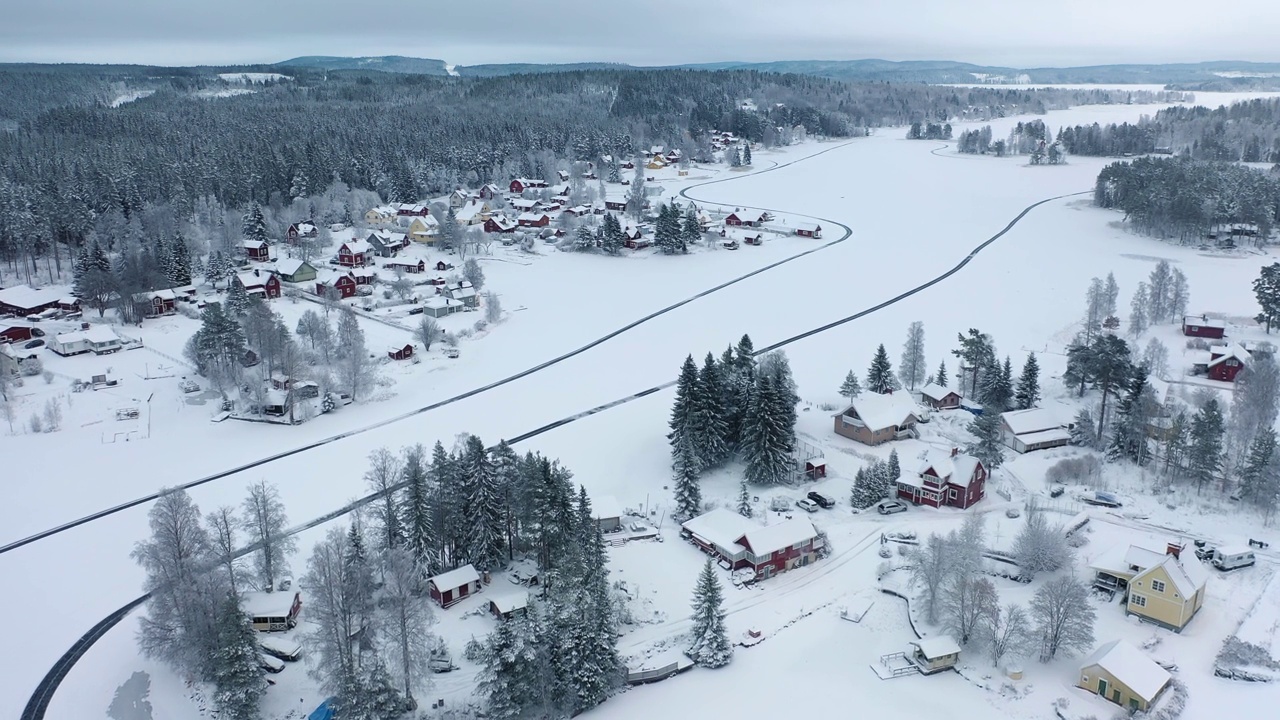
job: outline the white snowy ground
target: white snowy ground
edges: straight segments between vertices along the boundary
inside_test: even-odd
[[[294,522],[314,517],[364,492],[361,476],[369,450],[475,433],[490,443],[672,379],[683,356],[721,350],[747,331],[759,347],[871,306],[951,267],[1028,205],[1050,196],[1089,190],[1105,159],[1075,158],[1061,167],[1028,167],[1019,159],[960,157],[932,142],[905,141],[899,128],[886,131],[784,169],[694,190],[694,198],[842,220],[856,230],[851,240],[706,297],[539,374],[443,408],[197,488],[191,494],[204,510],[241,501],[245,485],[263,476],[277,483]],[[105,445],[89,432],[0,438],[7,459],[0,536],[4,542],[156,489],[405,412],[496,379],[571,349],[673,301],[822,241],[786,237],[736,251],[703,251],[688,257],[634,256],[607,258],[551,251],[532,258],[497,248],[485,270],[511,316],[487,337],[468,344],[456,365],[435,364],[388,389],[389,396],[292,429],[206,421],[208,411],[156,396],[150,439]],[[1001,353],[1052,352],[1070,336],[1089,277],[1115,271],[1124,301],[1160,257],[1177,264],[1190,278],[1193,308],[1247,317],[1254,313],[1249,282],[1270,255],[1208,255],[1126,233],[1115,214],[1092,209],[1084,196],[1042,206],[954,277],[875,315],[787,347],[801,394],[809,403],[839,403],[834,389],[849,368],[863,372],[876,345],[884,342],[895,358],[907,323],[924,319],[931,367],[950,352],[956,333],[975,326],[993,335]],[[834,609],[844,597],[871,585],[879,560],[872,545],[882,529],[910,527],[936,514],[943,529],[954,516],[913,511],[887,520],[832,511],[815,518],[830,527],[837,557],[750,591],[730,591],[731,630],[776,630],[807,611],[820,610],[748,652],[723,673],[699,672],[629,693],[599,712],[634,713],[677,701],[758,708],[766,694],[715,685],[750,668],[795,680],[789,702],[821,702],[829,710],[846,707],[850,699],[812,690],[829,686],[783,670],[814,656],[812,672],[871,675],[860,655],[857,663],[829,654],[853,652],[831,638]],[[15,715],[41,676],[82,631],[138,594],[142,575],[127,556],[134,542],[146,534],[145,505],[0,556],[0,574],[9,588],[0,605],[12,622],[5,645],[22,653],[0,680],[0,713]],[[590,492],[614,495],[630,507],[647,501],[662,518],[669,469],[663,434],[671,396],[665,391],[562,427],[530,442],[528,447],[561,459]],[[620,640],[624,653],[641,653],[678,630],[701,556],[677,541],[667,520],[667,541],[613,550],[615,577],[635,582],[667,624],[641,628]],[[144,664],[136,655],[129,622],[97,645],[71,674],[51,707],[49,718],[102,718],[112,690]],[[802,432],[827,444],[834,474],[822,487],[843,499],[863,448],[831,436],[827,414],[815,408],[804,414]],[[1050,126],[1135,119],[1155,106],[1103,106],[1054,113],[1045,119]],[[272,695],[271,711],[314,706],[320,698],[310,683],[296,679]],[[955,683],[957,693],[940,693],[949,708],[982,708],[990,697],[949,677],[907,682]],[[456,659],[472,625],[479,636],[488,621],[456,622],[462,606],[439,614]],[[874,703],[929,702],[928,696],[875,682],[864,689]],[[759,169],[829,148],[810,144],[756,156]],[[1231,686],[1218,706],[1244,708],[1239,697],[1280,698],[1280,690]],[[440,693],[457,701],[469,696],[464,670],[439,678]],[[104,358],[71,358],[76,376],[146,350]],[[303,535],[294,574],[302,574],[307,549],[325,532],[323,526]],[[733,477],[708,480],[708,498],[729,497]],[[907,638],[901,628],[867,642],[898,648]],[[154,703],[176,695],[156,677]],[[1045,375],[1061,372],[1062,358],[1048,355]],[[1200,102],[1216,105],[1234,98],[1200,94]],[[992,123],[1000,137],[1016,119]],[[302,678],[302,667],[292,666],[281,675]],[[1044,702],[1026,711],[1044,715]]]

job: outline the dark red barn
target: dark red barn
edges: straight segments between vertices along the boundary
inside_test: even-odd
[[[447,608],[476,593],[480,590],[480,577],[473,565],[469,564],[433,577],[428,580],[428,588],[430,596],[443,608]]]

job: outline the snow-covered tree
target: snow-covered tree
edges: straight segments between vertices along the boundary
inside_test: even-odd
[[[1253,353],[1252,361],[1237,375],[1233,389],[1229,428],[1234,458],[1241,458],[1260,431],[1275,425],[1280,397],[1280,366],[1276,363],[1274,355],[1259,350]]]
[[[269,238],[266,221],[260,206],[255,201],[243,217],[241,231],[244,239],[253,241],[268,242]]]
[[[326,691],[336,696],[343,696],[358,691],[359,669],[363,661],[364,643],[372,641],[371,630],[373,625],[372,576],[362,549],[352,544],[353,538],[359,538],[354,525],[348,530],[331,528],[323,540],[316,545],[308,561],[308,572],[301,581],[308,589],[308,616],[314,629],[309,638],[312,663],[310,671]]]
[[[433,491],[429,483],[428,470],[424,448],[420,444],[407,447],[404,451],[402,469],[402,479],[405,484],[400,508],[401,524],[405,538],[405,547],[422,567],[429,570],[435,547],[435,519],[433,515]]]
[[[1191,419],[1190,430],[1190,443],[1187,449],[1188,469],[1192,478],[1196,482],[1197,494],[1201,493],[1205,484],[1210,483],[1219,478],[1223,462],[1223,439],[1224,429],[1223,418],[1216,398],[1210,397]]]
[[[1030,578],[1041,572],[1053,572],[1069,565],[1073,552],[1067,543],[1063,527],[1059,524],[1051,523],[1043,511],[1033,501],[1027,506],[1025,523],[1014,541],[1013,553],[1019,568],[1025,577]]]
[[[934,379],[935,383],[942,387],[948,387],[949,378],[947,372],[945,360],[939,362],[940,363]]]
[[[1082,321],[1085,343],[1090,343],[1098,334],[1102,327],[1103,322],[1108,315],[1106,311],[1107,297],[1105,285],[1101,279],[1094,276],[1087,291],[1085,312]]]
[[[288,556],[296,550],[296,538],[283,535],[288,526],[286,511],[275,485],[260,480],[247,488],[248,495],[242,505],[242,524],[252,544],[258,547],[253,556],[261,588],[269,592],[276,588],[276,582],[288,573]]]
[[[718,466],[726,461],[730,455],[726,417],[725,399],[726,395],[723,371],[712,354],[708,353],[699,374],[692,409],[693,445],[699,471]]]
[[[866,384],[869,391],[881,394],[892,392],[897,386],[897,382],[894,376],[891,364],[884,345],[880,344],[876,351],[868,371]]]
[[[1160,260],[1148,277],[1148,291],[1149,295],[1148,310],[1148,317],[1151,325],[1165,322],[1169,316],[1172,303],[1173,276],[1170,264],[1164,260]]]
[[[1178,322],[1186,314],[1189,301],[1189,284],[1185,275],[1181,270],[1175,268],[1172,272],[1172,279],[1170,290],[1169,322]]]
[[[1078,411],[1070,428],[1069,432],[1071,439],[1071,444],[1081,447],[1096,447],[1098,444],[1095,430],[1096,426],[1092,413],[1088,408],[1083,408]]]
[[[978,382],[979,374],[987,368],[996,364],[994,344],[990,336],[977,330],[970,328],[967,336],[963,334],[957,334],[961,348],[952,350],[952,354],[961,359],[961,371],[970,374],[967,390],[962,378],[960,389],[962,394],[968,397],[973,398],[978,396]]]
[[[422,344],[424,353],[429,351],[432,344],[442,336],[443,332],[436,320],[430,317],[424,316],[414,328],[414,337],[418,342]]]
[[[701,514],[702,499],[697,470],[698,462],[691,439],[687,437],[682,440],[675,459],[674,478],[676,510],[674,514],[677,518],[688,519]]]
[[[1031,609],[1040,643],[1040,660],[1047,663],[1061,652],[1082,652],[1090,648],[1094,642],[1093,627],[1096,615],[1089,598],[1089,588],[1082,582],[1073,577],[1063,575],[1047,581],[1036,593],[1032,602]]]
[[[723,592],[710,558],[701,572],[694,590],[692,624],[689,649],[685,652],[694,662],[703,667],[712,668],[723,667],[731,661],[733,652],[724,623]]]
[[[915,320],[909,327],[906,340],[904,344],[898,372],[902,385],[913,391],[923,380],[927,371],[925,365],[926,361],[924,344],[925,336],[923,322]]]
[[[218,608],[216,648],[208,659],[210,679],[214,687],[212,700],[219,718],[230,720],[256,720],[261,716],[259,704],[266,691],[266,685],[260,666],[257,635],[236,594],[229,591]]]
[[[790,476],[792,465],[791,451],[794,434],[794,424],[788,426],[786,417],[780,410],[780,394],[771,376],[762,373],[758,378],[743,423],[741,443],[741,451],[746,465],[745,476],[748,481],[758,484],[777,484],[785,482]]]
[[[667,436],[672,448],[673,464],[686,442],[693,448],[695,460],[699,454],[696,445],[698,438],[698,431],[695,414],[700,401],[699,394],[700,389],[697,365],[690,354],[682,366],[676,385],[676,395],[668,425],[670,430]],[[701,473],[701,466],[695,464],[694,474]]]
[[[981,373],[980,378],[979,399],[988,412],[1001,413],[1008,409],[1014,396],[1015,389],[1013,384],[1011,359],[1007,356],[1003,364],[993,363],[984,369]]]
[[[201,677],[207,673],[207,659],[217,644],[216,629],[217,603],[225,594],[217,581],[222,575],[206,572],[216,561],[209,536],[201,524],[199,510],[184,490],[171,490],[159,495],[148,514],[151,537],[135,546],[132,556],[145,572],[144,589],[150,594],[146,613],[139,621],[138,643],[144,655],[167,663],[185,672]]]
[[[750,500],[750,494],[745,479],[740,483],[739,490],[737,508],[737,512],[744,517],[749,518],[753,517],[753,512]]]
[[[488,717],[511,720],[537,716],[545,703],[550,669],[545,661],[544,644],[545,631],[538,603],[531,603],[526,614],[500,623],[485,641],[477,692],[486,699]]]
[[[369,357],[364,333],[353,310],[349,307],[344,307],[339,316],[337,327],[338,348],[341,353],[341,361],[337,369],[337,373],[340,385],[351,395],[352,401],[361,399],[373,384],[376,374],[375,368]]]
[[[966,448],[967,452],[980,460],[990,473],[1003,464],[1003,445],[1001,441],[1000,416],[997,412],[985,412],[978,416],[969,424],[968,429],[975,437],[975,441]]]
[[[1029,409],[1035,406],[1040,398],[1038,362],[1034,353],[1028,353],[1014,393],[1015,409]]]
[[[855,373],[851,370],[849,370],[842,384],[839,389],[840,394],[852,403],[861,392],[861,387]]]
[[[1274,490],[1276,474],[1276,435],[1274,430],[1269,427],[1257,433],[1253,440],[1239,472],[1239,495],[1242,500],[1256,502],[1267,497],[1268,490]]]
[[[380,495],[371,505],[375,537],[375,547],[382,552],[404,546],[405,534],[402,522],[401,505],[393,488],[401,482],[403,469],[400,458],[384,447],[373,450],[369,456],[369,465],[364,475],[366,486],[370,492]]]
[[[998,611],[999,596],[993,583],[982,575],[954,571],[946,583],[944,594],[945,599],[942,611],[944,628],[954,637],[961,646],[967,646],[976,639],[983,628],[983,619],[990,616],[993,610]]]
[[[1153,337],[1148,342],[1143,351],[1140,362],[1148,367],[1150,373],[1159,378],[1163,378],[1168,368],[1169,350],[1158,338]]]
[[[463,452],[457,469],[461,480],[462,512],[465,534],[463,542],[463,552],[467,561],[482,569],[496,568],[504,560],[506,539],[505,518],[497,475],[490,456],[480,438],[469,434],[465,441]]]
[[[1132,298],[1128,326],[1129,335],[1134,338],[1139,337],[1144,334],[1150,325],[1150,299],[1149,288],[1146,282],[1139,282]]]
[[[1111,439],[1107,449],[1107,457],[1111,460],[1126,458],[1141,466],[1146,464],[1150,457],[1148,443],[1148,423],[1154,411],[1150,388],[1147,381],[1149,375],[1145,366],[1139,365],[1133,369],[1133,373],[1124,386],[1124,394],[1121,399],[1113,422]]]
[[[873,459],[869,464],[859,469],[856,474],[851,496],[851,505],[858,509],[866,509],[885,499],[889,494],[898,476],[887,462]]]
[[[990,607],[984,621],[984,631],[986,635],[993,665],[998,666],[1003,658],[1009,655],[1018,655],[1026,650],[1033,637],[1033,627],[1026,611],[1022,606],[1010,602],[1003,610],[997,605]]]
[[[392,668],[406,698],[412,698],[414,689],[421,689],[426,683],[428,675],[429,648],[433,645],[431,629],[434,619],[426,586],[426,572],[413,553],[408,548],[395,548],[382,552],[383,583],[378,596],[379,627],[384,628],[386,662]]]
[[[1119,295],[1119,287],[1113,273],[1109,272],[1103,284],[1103,292],[1102,296],[1104,317],[1115,316],[1117,312]]]
[[[939,612],[945,599],[943,589],[946,582],[951,573],[950,550],[944,538],[936,533],[931,533],[913,552],[913,564],[911,570],[911,585],[921,588],[926,618],[929,623],[937,623]]]
[[[462,273],[463,279],[471,283],[477,294],[482,289],[485,283],[485,275],[478,261],[474,258],[470,258],[465,261],[462,268]]]

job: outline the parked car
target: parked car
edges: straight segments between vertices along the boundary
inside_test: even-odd
[[[265,653],[259,653],[259,667],[269,673],[278,673],[284,670],[285,664],[279,659]]]
[[[1005,514],[1007,518],[1014,519],[1020,517],[1021,513],[1020,509],[1012,507],[1007,509]]]
[[[45,346],[45,340],[37,338],[28,341],[23,345],[24,349],[36,349]]]
[[[200,388],[199,384],[192,380],[184,378],[179,383],[180,390],[185,393],[190,393],[199,392]]]
[[[803,498],[795,502],[797,506],[806,511],[811,513],[816,512],[819,508],[818,504],[807,498]]]
[[[1085,503],[1092,505],[1111,508],[1116,508],[1121,507],[1122,503],[1117,496],[1111,493],[1101,491],[1097,491],[1083,496],[1079,499]]]
[[[894,500],[887,500],[880,503],[878,507],[878,512],[883,515],[905,512],[908,508],[906,504],[900,501]]]
[[[1064,494],[1066,490],[1065,486],[1058,484],[1060,485],[1055,485],[1051,488],[1050,495],[1051,498],[1056,498],[1060,497]]]
[[[1197,541],[1198,544],[1194,552],[1198,560],[1207,561],[1211,559],[1216,549],[1215,547],[1203,544],[1203,541]]]
[[[460,351],[456,348],[445,348],[444,353],[445,357],[452,359],[457,359],[460,355]]]
[[[258,644],[264,653],[274,658],[291,662],[299,660],[302,652],[302,647],[296,642],[280,636],[263,634],[258,637]]]
[[[814,502],[823,508],[831,508],[835,506],[835,500],[814,491],[808,493],[807,497]]]

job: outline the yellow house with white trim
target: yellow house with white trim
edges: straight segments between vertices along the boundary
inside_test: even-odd
[[[1175,631],[1181,631],[1202,607],[1207,579],[1207,573],[1199,563],[1185,564],[1172,555],[1166,555],[1161,562],[1142,571],[1130,581],[1126,609],[1128,613]]]
[[[428,244],[433,244],[436,240],[440,230],[439,224],[434,217],[428,216],[423,217],[415,217],[410,223],[407,230],[407,237],[414,242]]]

